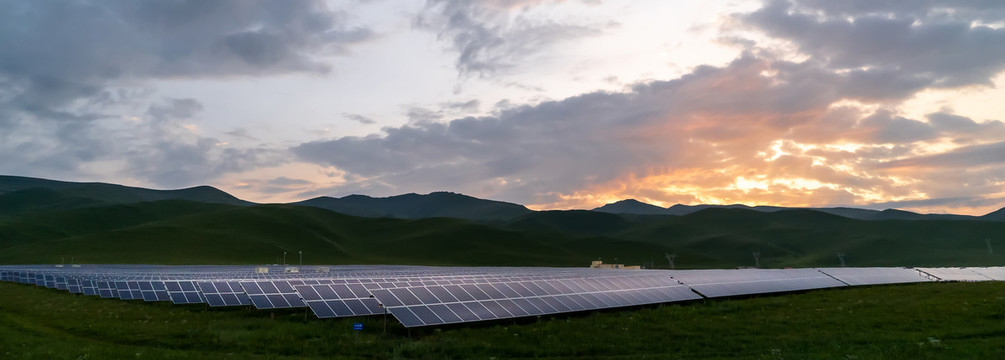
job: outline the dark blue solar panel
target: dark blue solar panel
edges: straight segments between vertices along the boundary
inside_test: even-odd
[[[425,306],[415,306],[409,308],[424,324],[428,325],[437,324],[441,324],[445,322],[437,316],[434,312]]]
[[[513,299],[512,298],[512,302],[518,306],[523,310],[529,315],[541,315],[546,313],[539,309],[527,299],[521,298]]]
[[[459,317],[445,305],[437,304],[428,306],[428,309],[434,313],[439,318],[445,323],[455,323],[464,321]]]
[[[471,301],[475,299],[458,285],[448,285],[443,287],[455,298],[459,301],[465,302],[466,301]]]
[[[468,307],[472,312],[482,320],[486,320],[495,318],[491,311],[488,310],[485,306],[480,303],[476,302],[469,302],[463,304]]]
[[[355,315],[349,307],[341,300],[330,300],[325,302],[334,312],[337,316],[342,317],[346,317]]]
[[[351,291],[347,285],[336,284],[331,286],[331,288],[337,296],[337,298],[360,298]]]
[[[445,305],[449,309],[464,321],[477,321],[482,320],[462,303],[450,303]]]
[[[395,288],[388,290],[396,296],[401,303],[407,306],[416,305],[423,303],[406,288]]]
[[[424,325],[422,321],[416,316],[409,309],[404,307],[396,308],[389,309],[392,315],[401,322],[404,326],[409,327],[420,326]]]
[[[432,286],[427,289],[442,303],[446,303],[459,301],[455,297],[448,292],[444,287],[440,286]]]
[[[465,285],[460,285],[464,290],[468,292],[474,299],[479,300],[486,300],[491,298],[487,294],[475,285],[471,284],[463,284]]]
[[[495,301],[487,300],[489,301],[482,301],[481,304],[487,308],[491,312],[495,318],[507,318],[513,316],[507,311],[499,304]]]
[[[430,291],[424,288],[419,287],[415,288],[410,288],[411,292],[424,304],[431,304],[440,302]]]
[[[353,315],[360,315],[375,314],[365,305],[364,305],[362,301],[357,299],[351,299],[349,300],[344,300],[345,305],[348,307]]]
[[[322,301],[316,302],[308,302],[308,305],[318,318],[332,318],[336,317],[335,313],[331,309],[326,303]]]

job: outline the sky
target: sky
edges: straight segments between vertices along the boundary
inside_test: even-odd
[[[40,1],[0,0],[0,174],[74,181],[96,181],[162,189],[210,185],[254,202],[293,202],[318,196],[377,195],[446,191],[523,204],[533,209],[587,209],[630,198],[662,206],[677,204],[735,204],[810,207],[840,206],[981,215],[1005,206],[1005,3],[997,0],[826,1],[522,0],[317,0],[92,0]]]

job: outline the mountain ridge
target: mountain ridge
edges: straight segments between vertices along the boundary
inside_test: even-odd
[[[124,204],[165,200],[182,200],[252,207],[255,203],[243,200],[217,188],[205,185],[173,190],[159,190],[96,182],[70,182],[27,177],[0,175],[0,216],[26,212],[79,208],[107,204]],[[538,212],[516,203],[476,198],[468,195],[444,191],[425,194],[410,193],[386,197],[376,197],[354,194],[339,198],[323,196],[287,204],[316,207],[349,215],[378,218],[383,217],[410,219],[447,217],[502,224]],[[942,220],[1005,221],[1005,208],[980,216],[945,214],[920,214],[897,209],[877,210],[847,207],[796,208],[792,207],[705,204],[689,205],[678,204],[665,208],[632,199],[624,199],[586,211],[624,215],[665,216],[682,216],[712,208],[743,209],[758,212],[774,212],[797,209],[817,211],[859,220]]]

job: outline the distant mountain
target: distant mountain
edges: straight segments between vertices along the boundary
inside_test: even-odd
[[[591,211],[617,214],[655,215],[668,215],[671,213],[668,209],[638,201],[634,199],[627,199],[612,203],[596,208]]]
[[[894,210],[882,211],[840,208],[826,209],[792,209],[736,205],[677,206],[677,210],[697,210],[681,216],[622,214],[583,210],[531,211],[523,206],[444,192],[425,195],[409,194],[382,199],[359,195],[308,200],[315,206],[277,205],[235,206],[211,201],[236,201],[233,197],[209,187],[167,191],[141,189],[105,184],[68,183],[3,176],[0,189],[0,225],[0,263],[54,263],[66,256],[89,263],[246,264],[279,262],[282,255],[303,253],[305,263],[554,266],[584,266],[598,257],[628,264],[666,264],[659,261],[667,253],[677,254],[677,267],[722,268],[753,265],[752,252],[758,252],[763,267],[839,266],[838,253],[842,253],[850,266],[987,266],[1005,264],[1005,252],[988,254],[986,239],[997,239],[1005,230],[1004,221],[958,221],[947,215],[924,215]],[[176,195],[200,200],[144,200]],[[1001,219],[1005,209],[986,215],[981,219]],[[628,201],[623,208],[654,210]],[[870,221],[848,218],[848,214],[873,217]],[[362,212],[365,217],[337,213]],[[335,206],[336,213],[319,205]]]
[[[476,198],[461,194],[446,192],[434,192],[426,195],[422,195],[413,193],[383,198],[378,198],[361,195],[350,195],[342,198],[320,197],[292,204],[294,205],[309,206],[321,208],[349,215],[365,217],[388,217],[410,219],[441,217],[455,218],[482,221],[505,221],[534,212],[521,205],[504,202]]]
[[[221,190],[208,186],[201,186],[176,190],[156,190],[103,183],[87,183],[67,182],[25,177],[9,176],[0,176],[0,214],[8,214],[29,211],[71,209],[106,204],[125,204],[169,200],[184,200],[196,202],[248,206],[253,203],[241,200]]]
[[[1005,208],[1003,208],[998,210],[980,217],[981,219],[993,221],[1005,221]]]
[[[721,205],[709,205],[705,204],[699,205],[687,205],[677,204],[668,208],[670,215],[685,215],[711,208],[742,209],[751,210],[761,212],[773,212],[788,209],[783,207],[763,206],[757,206],[753,207],[741,204]]]
[[[770,213],[788,210],[810,210],[860,220],[970,220],[1005,221],[1005,212],[993,215],[989,214],[982,217],[977,217],[964,215],[942,214],[920,214],[912,212],[894,209],[889,209],[881,211],[877,210],[844,207],[822,208],[801,208],[766,206],[749,206],[741,204],[721,205],[712,204],[690,205],[677,204],[665,209],[654,205],[648,204],[632,199],[628,199],[609,204],[593,209],[592,211],[621,214],[644,215],[663,215],[684,216],[708,209],[740,209],[766,213]]]

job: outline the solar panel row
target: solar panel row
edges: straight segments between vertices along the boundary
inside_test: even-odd
[[[246,306],[251,304],[250,298],[241,286],[238,281],[215,281],[213,282],[201,282],[197,283],[208,304],[213,307],[228,306]]]
[[[308,307],[320,318],[373,315],[389,313],[407,327],[470,322],[699,299],[704,297],[720,297],[845,286],[930,281],[976,281],[1005,280],[1005,267],[981,268],[852,268],[643,271],[555,268],[462,268],[351,266],[337,267],[331,272],[263,274],[256,273],[254,268],[237,266],[151,267],[116,265],[79,268],[58,268],[35,266],[0,266],[0,280],[33,284],[87,295],[129,300],[168,301],[178,304],[206,303],[212,306],[254,306],[261,309]]]

